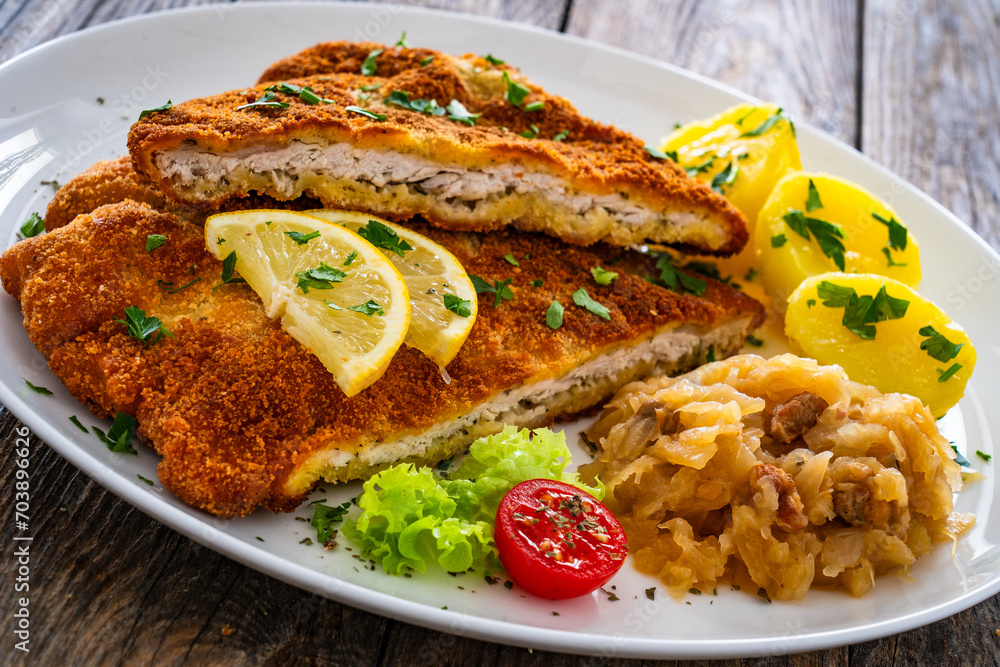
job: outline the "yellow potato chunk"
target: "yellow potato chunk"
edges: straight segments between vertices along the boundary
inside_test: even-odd
[[[786,299],[806,277],[832,271],[880,274],[916,287],[921,279],[918,243],[889,206],[864,189],[848,181],[824,174],[797,172],[780,179],[760,212],[753,241],[762,282],[780,312]]]
[[[678,164],[695,177],[715,186],[735,206],[746,216],[752,228],[760,210],[776,183],[789,171],[801,169],[801,163],[793,126],[775,104],[756,105],[742,103],[706,120],[694,122],[677,129],[663,140],[662,151],[669,154],[676,154]]]
[[[875,274],[849,274],[833,272],[811,277],[802,282],[789,299],[785,320],[785,333],[793,343],[822,364],[840,364],[852,380],[872,385],[884,393],[895,392],[910,394],[924,402],[936,417],[943,416],[962,396],[976,361],[976,351],[964,330],[933,303],[922,297],[904,283]]]

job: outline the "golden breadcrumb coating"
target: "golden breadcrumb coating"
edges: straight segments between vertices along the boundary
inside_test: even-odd
[[[340,42],[320,45],[270,67],[257,86],[186,102],[138,121],[129,134],[128,147],[137,170],[150,178],[171,198],[189,205],[214,207],[254,191],[285,199],[308,193],[335,207],[356,208],[399,220],[419,215],[446,228],[482,231],[513,225],[526,230],[546,232],[573,243],[603,241],[622,245],[651,241],[709,254],[729,255],[743,248],[748,236],[745,217],[710,187],[690,177],[672,161],[652,157],[637,137],[582,116],[566,99],[551,95],[508,66],[493,66],[478,56],[455,57],[425,49],[400,49],[376,44]],[[285,146],[304,145],[312,148],[342,144],[368,152],[382,159],[422,158],[447,170],[480,173],[506,164],[555,179],[555,187],[527,192],[511,187],[484,200],[447,202],[423,192],[411,181],[393,188],[353,178],[335,178],[322,170],[279,178],[270,167],[260,167],[259,158]],[[182,176],[166,174],[163,160],[194,153],[200,159],[237,156],[249,165],[213,178],[200,178],[200,166]],[[471,127],[442,115],[421,113],[387,102],[394,91],[408,92],[410,100],[436,100],[442,107],[455,99],[480,118]],[[273,90],[274,101],[289,104],[288,108],[239,107],[261,99],[275,82],[310,88],[329,103],[310,104],[293,94]],[[603,204],[582,210],[551,198],[553,190],[567,190],[558,197],[611,197],[626,212],[613,215]],[[531,90],[519,108],[508,102],[505,76]],[[381,48],[374,76],[359,74],[366,55]],[[347,109],[352,105],[386,117],[381,122]],[[653,211],[655,215],[639,223],[637,211]]]
[[[483,234],[445,232],[423,224],[413,227],[453,252],[469,272],[490,281],[512,278],[513,299],[494,306],[492,294],[481,296],[477,322],[457,358],[448,366],[449,384],[438,367],[412,348],[401,347],[383,378],[355,397],[346,397],[319,361],[266,316],[258,296],[244,284],[220,285],[222,265],[207,252],[201,227],[141,203],[127,201],[96,209],[51,232],[19,242],[0,257],[0,272],[5,290],[20,301],[28,335],[69,390],[101,418],[123,411],[139,419],[139,437],[163,456],[157,472],[163,484],[189,504],[224,517],[242,516],[261,505],[287,511],[298,505],[318,480],[311,467],[318,452],[357,452],[365,446],[427,431],[510,389],[562,375],[598,355],[648,339],[657,332],[682,324],[704,333],[741,317],[748,328],[759,325],[764,315],[758,302],[712,280],[703,298],[676,294],[625,273],[607,287],[595,284],[588,269],[631,252],[603,245],[581,249],[540,235],[506,232]],[[162,321],[173,335],[149,344],[130,337],[120,319],[126,306],[136,306]],[[571,294],[582,286],[611,312],[608,322],[573,304]],[[555,331],[545,324],[545,313],[555,298],[566,306],[562,327]],[[148,234],[164,234],[167,243],[150,253],[144,249]],[[346,476],[369,476],[375,468],[354,466]],[[528,258],[515,268],[503,259],[506,254]]]

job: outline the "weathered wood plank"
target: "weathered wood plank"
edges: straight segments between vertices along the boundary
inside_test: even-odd
[[[931,0],[920,2],[900,1],[868,4],[865,19],[862,148],[868,154],[934,197],[1000,250],[1000,121],[1000,67],[996,64],[1000,48],[1000,6],[989,0],[970,2]]]
[[[176,7],[229,3],[216,0],[20,0],[5,0],[0,6],[0,63],[30,48],[64,34],[120,18]],[[419,6],[488,16],[555,29],[559,29],[568,0],[548,1],[521,0],[398,0],[392,4],[407,6]]]
[[[636,51],[691,70],[782,106],[792,114],[851,144],[856,141],[857,5],[853,0],[834,2],[812,2],[808,0],[793,2],[748,2],[741,0],[708,3],[695,0],[653,0],[613,3],[596,0],[574,0],[566,32]]]

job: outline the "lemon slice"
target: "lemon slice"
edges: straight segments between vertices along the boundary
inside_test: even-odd
[[[406,228],[369,215],[337,210],[314,210],[305,212],[355,231],[365,228],[362,233],[377,244],[402,275],[409,289],[411,304],[411,319],[406,344],[419,350],[443,368],[456,356],[474,325],[477,315],[478,299],[473,285],[461,263],[446,249],[424,236]],[[384,225],[397,235],[411,249],[404,249],[390,237],[379,236],[378,225]],[[374,239],[367,229],[376,226]],[[402,255],[391,248],[398,247]]]
[[[302,213],[277,210],[250,210],[212,215],[205,224],[206,243],[210,252],[221,261],[235,253],[235,269],[261,298],[269,318],[280,318],[285,331],[317,356],[349,397],[375,382],[384,373],[393,356],[406,337],[410,319],[410,302],[404,278],[379,250],[352,231]]]

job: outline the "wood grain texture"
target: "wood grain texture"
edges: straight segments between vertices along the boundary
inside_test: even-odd
[[[995,248],[1000,249],[1000,108],[1000,4],[986,0],[955,2],[898,0],[893,2],[870,3],[864,24],[863,105],[862,147],[863,151],[932,196],[983,236]]]
[[[574,0],[566,32],[642,53],[685,68],[784,107],[790,113],[849,143],[856,143],[857,5],[854,1],[816,2],[810,0],[755,2],[732,0],[702,3],[697,0],[648,1],[623,3],[600,0]]]
[[[901,635],[833,650],[752,660],[684,663],[617,660],[614,656],[586,658],[513,648],[431,631],[362,612],[287,585],[222,557],[152,520],[104,490],[47,447],[32,438],[32,558],[32,651],[29,661],[14,651],[7,635],[0,642],[0,664],[451,665],[750,665],[757,667],[838,665],[999,665],[1000,602],[996,597],[949,619]],[[997,245],[1000,142],[999,7],[984,0],[966,4],[904,0],[896,4],[864,1],[770,3],[637,0],[625,2],[525,0],[428,0],[414,4],[489,15],[556,29],[564,23],[571,32],[658,57],[782,104],[796,114],[862,149],[936,197]],[[198,0],[3,0],[0,4],[0,62],[55,36],[124,16],[175,6],[204,4]],[[0,458],[0,542],[11,544],[11,487],[15,467],[9,454]],[[0,612],[13,596],[13,562],[5,550],[0,567]],[[17,419],[0,413],[0,451],[9,452],[16,437]]]

